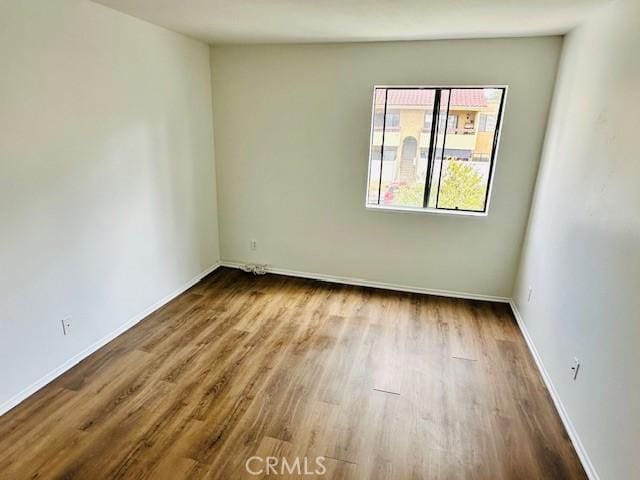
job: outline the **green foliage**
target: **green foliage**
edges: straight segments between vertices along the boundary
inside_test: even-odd
[[[439,196],[438,206],[444,208],[471,210],[482,210],[484,205],[486,189],[486,186],[482,176],[471,166],[459,161],[450,161],[444,168],[443,176]]]
[[[395,194],[394,199],[394,203],[398,205],[418,207],[422,207],[424,194],[424,183],[420,182],[409,185],[401,185]]]

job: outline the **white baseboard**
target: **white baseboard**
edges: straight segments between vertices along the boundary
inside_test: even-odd
[[[540,373],[549,392],[558,413],[587,475],[590,480],[599,480],[599,476],[596,471],[594,466],[574,426],[546,369],[532,339],[529,334],[523,319],[518,310],[515,302],[511,299],[510,305],[515,318]]]
[[[115,330],[78,353],[65,362],[0,405],[0,416],[7,412],[87,357],[138,323],[143,319],[197,283],[203,278],[220,267],[220,261],[216,263],[191,279],[186,283],[162,299],[130,319]]]
[[[351,277],[346,277],[315,273],[284,269],[270,266],[266,266],[265,271],[269,273],[318,280],[327,282],[343,284],[376,288],[412,293],[416,293],[447,297],[487,301],[506,303],[510,303],[510,298],[477,294],[465,292],[433,289],[380,282]],[[221,261],[222,266],[233,268],[242,268],[246,263],[230,261]]]

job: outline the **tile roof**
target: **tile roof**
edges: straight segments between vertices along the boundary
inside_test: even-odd
[[[435,95],[435,91],[431,89],[388,89],[387,97],[388,105],[403,106],[403,105],[420,106],[432,106]],[[483,107],[487,104],[483,89],[470,89],[451,89],[451,105],[473,107]],[[384,105],[385,93],[385,89],[376,89],[376,105]]]

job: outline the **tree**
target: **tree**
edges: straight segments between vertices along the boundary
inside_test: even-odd
[[[424,189],[424,182],[418,182],[410,185],[403,184],[398,188],[394,199],[398,205],[420,207],[423,205]]]
[[[439,195],[438,206],[444,208],[470,210],[483,210],[486,190],[486,185],[483,178],[472,166],[460,161],[449,161],[446,166],[443,165],[444,170]]]

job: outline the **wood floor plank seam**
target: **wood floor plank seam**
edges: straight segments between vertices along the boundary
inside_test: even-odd
[[[383,393],[385,393],[393,395],[400,395],[400,393],[396,392],[374,388],[372,390]]]

